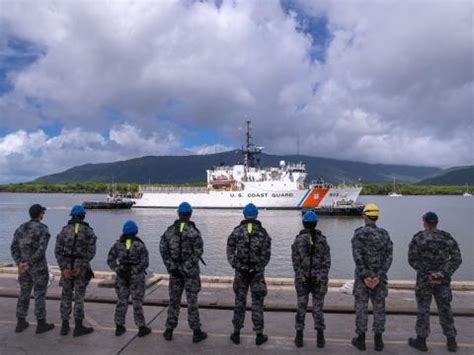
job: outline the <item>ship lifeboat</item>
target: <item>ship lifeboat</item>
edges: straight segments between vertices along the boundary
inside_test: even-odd
[[[213,187],[218,188],[232,187],[235,184],[236,180],[232,177],[234,176],[226,176],[220,175],[222,176],[212,177],[210,183]]]

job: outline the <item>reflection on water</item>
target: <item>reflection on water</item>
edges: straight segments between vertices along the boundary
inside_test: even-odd
[[[464,198],[460,196],[416,196],[393,199],[383,196],[364,197],[359,200],[363,203],[374,202],[380,206],[382,215],[378,224],[388,230],[394,243],[394,261],[388,276],[395,279],[414,279],[414,273],[407,263],[408,245],[413,235],[422,228],[421,223],[422,214],[432,209],[440,216],[440,228],[448,231],[459,241],[464,263],[455,275],[455,279],[473,280],[474,260],[473,256],[474,198]],[[98,237],[97,255],[92,264],[96,269],[107,270],[106,255],[113,242],[119,237],[123,223],[129,219],[136,220],[140,229],[140,235],[147,245],[150,252],[150,269],[161,272],[165,271],[159,252],[159,240],[166,227],[174,221],[176,214],[174,210],[164,209],[136,209],[119,211],[88,211],[87,220],[95,230]],[[53,254],[56,235],[67,220],[70,207],[86,200],[97,200],[103,197],[98,195],[62,194],[18,194],[0,193],[0,261],[11,261],[10,250],[10,243],[14,231],[19,224],[27,220],[27,208],[34,203],[40,203],[48,207],[44,222],[49,226],[52,236],[48,251],[49,264],[56,264]],[[205,245],[204,258],[208,266],[202,266],[203,275],[232,275],[232,270],[227,262],[225,253],[227,237],[241,219],[241,212],[236,210],[196,210],[193,219],[202,233]],[[301,226],[299,211],[272,211],[260,211],[260,219],[272,238],[272,257],[266,273],[270,276],[293,276],[291,261],[291,245]],[[353,264],[350,241],[354,230],[362,224],[362,219],[355,217],[322,217],[318,226],[327,237],[332,252],[332,264],[330,278],[350,278],[353,274]]]

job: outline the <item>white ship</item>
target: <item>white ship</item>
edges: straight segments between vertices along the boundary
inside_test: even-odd
[[[246,147],[242,149],[244,159],[243,163],[232,166],[219,166],[207,171],[207,187],[164,187],[140,186],[138,195],[134,200],[134,208],[176,208],[182,201],[187,201],[195,208],[214,208],[218,209],[241,208],[251,202],[260,208],[272,209],[349,208],[355,207],[356,202],[361,190],[361,186],[355,185],[332,185],[320,180],[315,181],[309,184],[305,183],[307,173],[303,163],[291,164],[281,161],[279,167],[261,168],[258,157],[264,147],[253,145],[250,128],[250,122],[247,122],[247,136]]]

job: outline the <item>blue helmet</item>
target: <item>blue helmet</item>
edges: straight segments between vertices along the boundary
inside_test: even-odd
[[[250,203],[246,205],[243,210],[243,214],[245,218],[256,218],[258,215],[258,210],[256,206],[252,203]]]
[[[123,227],[123,234],[126,235],[130,235],[137,234],[138,232],[138,226],[134,221],[130,220],[126,222]]]
[[[317,223],[319,218],[318,219],[318,215],[314,212],[312,211],[308,211],[304,214],[303,219],[303,223]]]
[[[76,205],[71,209],[70,216],[73,216],[82,217],[86,215],[86,211],[85,210],[82,206],[78,205]]]
[[[192,206],[187,202],[182,202],[179,206],[177,211],[178,211],[179,214],[188,214],[192,213]]]

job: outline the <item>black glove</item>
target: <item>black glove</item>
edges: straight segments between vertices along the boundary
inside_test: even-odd
[[[124,278],[128,278],[130,275],[130,268],[124,264],[121,264],[117,267],[116,272],[116,273],[119,277]]]
[[[181,271],[180,273],[179,269],[172,269],[174,270],[170,270],[170,272],[169,272],[171,276],[181,278],[182,276]]]
[[[248,274],[249,270],[246,266],[242,266],[238,268],[238,271],[243,274]]]

